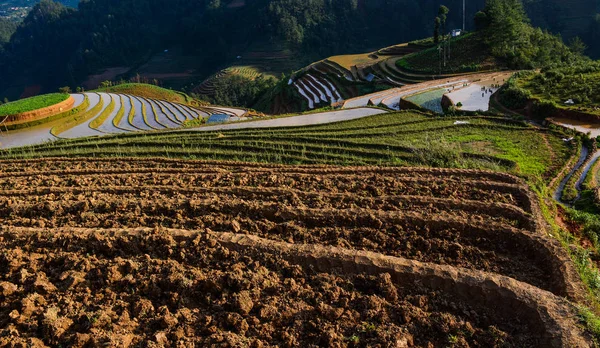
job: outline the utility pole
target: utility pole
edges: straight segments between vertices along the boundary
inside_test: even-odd
[[[448,44],[448,61],[450,60],[451,56],[451,43],[453,36],[452,38],[452,33],[449,33]]]
[[[441,46],[442,45],[438,46],[439,56],[439,75],[441,75],[442,69],[442,57],[441,57],[443,50]]]
[[[463,0],[463,31],[464,33],[466,30],[466,0]]]

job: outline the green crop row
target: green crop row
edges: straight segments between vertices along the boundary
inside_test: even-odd
[[[121,122],[124,116],[125,110],[125,104],[124,106],[125,101],[122,94],[121,96],[120,94],[120,104],[121,106],[112,122],[113,122],[113,126],[117,128],[120,128],[119,125]]]
[[[110,96],[111,100],[109,104],[106,109],[104,109],[102,113],[97,117],[89,124],[90,128],[98,130],[98,129],[106,120],[110,114],[114,111],[115,107],[115,102],[111,94]]]
[[[432,117],[416,112],[406,112],[378,115],[334,124],[271,129],[252,129],[215,132],[182,131],[145,134],[124,134],[95,138],[66,140],[19,149],[4,150],[1,154],[9,158],[61,156],[159,156],[210,159],[222,159],[296,164],[303,163],[406,165],[424,165],[467,168],[482,168],[513,172],[520,175],[536,177],[555,170],[558,162],[563,161],[569,154],[569,148],[560,140],[545,142],[541,131],[510,119],[487,117],[469,117],[456,118]],[[456,119],[469,120],[470,125],[453,125]]]
[[[103,107],[103,99],[104,98],[100,97],[99,103],[92,108],[92,109],[75,114],[68,118],[62,123],[53,127],[50,131],[52,135],[59,137],[58,136],[62,133],[80,124],[89,120],[99,114]]]

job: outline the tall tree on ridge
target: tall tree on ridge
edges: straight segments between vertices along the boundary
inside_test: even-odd
[[[434,36],[433,34],[434,39],[434,43],[437,44],[439,43],[440,31],[441,25],[441,21],[440,17],[436,17],[435,19],[434,26]]]

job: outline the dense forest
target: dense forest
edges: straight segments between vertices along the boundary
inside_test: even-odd
[[[0,19],[0,52],[2,49],[3,45],[7,43],[17,27],[17,24],[5,19],[1,18]]]
[[[3,0],[0,4],[0,8],[23,7],[29,7],[33,6],[39,2],[38,0]],[[57,0],[57,2],[64,4],[64,5],[76,8],[78,6],[79,0]]]
[[[241,1],[225,0],[87,0],[80,3],[77,11],[50,0],[41,0],[18,28],[0,54],[0,97],[17,98],[28,86],[39,85],[39,92],[52,91],[63,85],[77,86],[87,76],[108,67],[118,66],[135,67],[146,61],[154,54],[170,47],[179,46],[198,57],[198,63],[207,75],[234,58],[243,48],[256,41],[273,42],[292,50],[298,58],[298,67],[329,55],[357,52],[429,36],[433,28],[432,16],[442,2],[451,9],[447,22],[448,29],[462,27],[462,0],[438,0],[426,1],[404,0],[391,1],[385,0],[260,0],[246,1],[244,6],[233,6]],[[467,26],[472,30],[474,14],[484,7],[485,0],[468,1]],[[556,0],[528,0],[527,5],[538,8],[541,2],[561,3]],[[593,27],[590,21],[590,28],[584,32],[593,39],[600,31],[600,27]],[[533,23],[549,21],[542,15],[533,18]]]
[[[555,66],[559,66],[567,64],[574,64],[589,61],[586,57],[582,56],[585,50],[585,45],[577,38],[571,40],[571,45],[567,46],[559,35],[554,35],[539,28],[533,27],[520,0],[488,0],[484,10],[475,15],[475,24],[490,49],[492,55],[499,59],[510,68],[517,69],[534,69],[541,68],[545,69]]]

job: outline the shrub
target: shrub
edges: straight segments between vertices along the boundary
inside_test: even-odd
[[[531,94],[529,91],[519,87],[514,82],[510,81],[501,91],[499,95],[501,103],[506,106],[513,109],[517,109],[524,108],[529,99],[533,96]]]
[[[551,116],[553,114],[557,111],[557,107],[554,102],[550,101],[537,101],[533,103],[533,108],[532,113],[535,118],[544,119]]]

